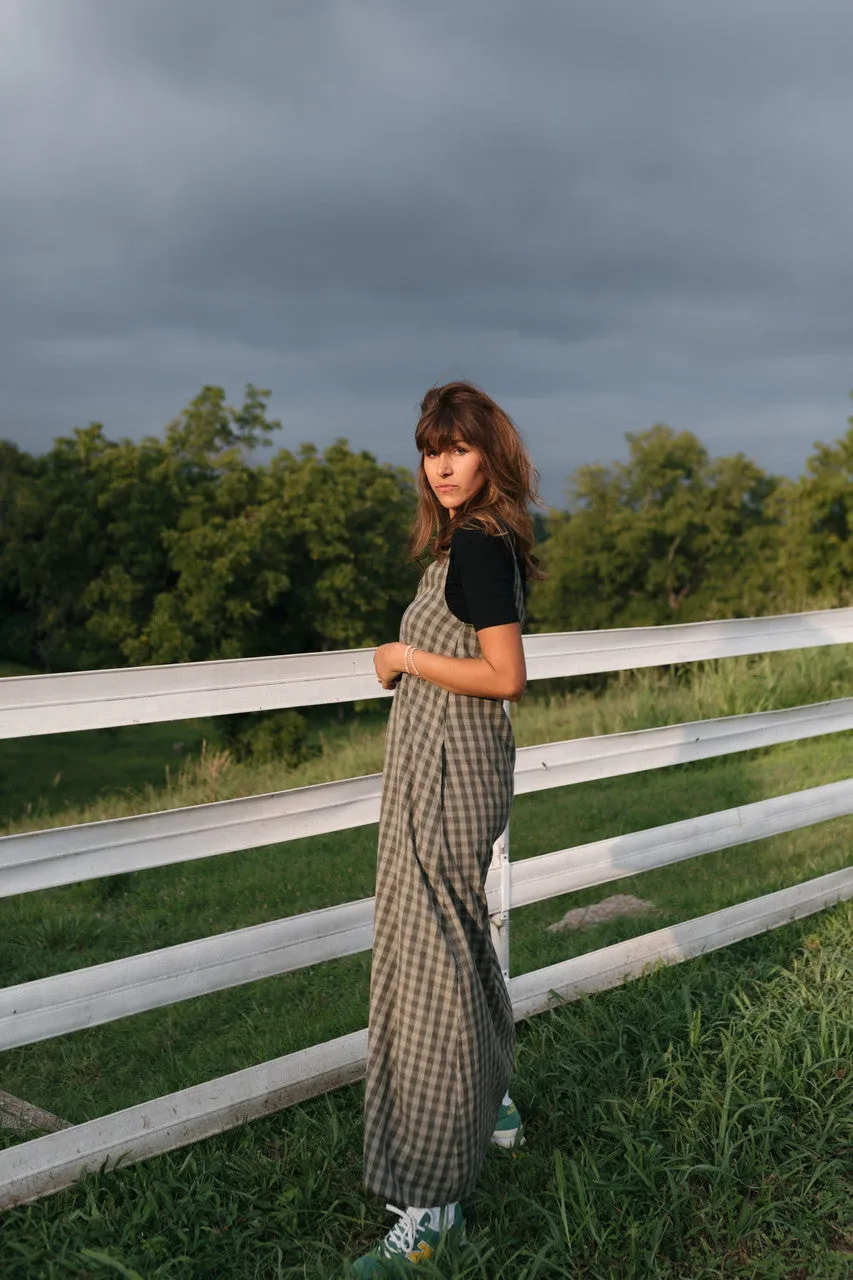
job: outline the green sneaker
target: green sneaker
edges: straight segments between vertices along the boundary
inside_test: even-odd
[[[353,1272],[360,1280],[371,1280],[400,1274],[400,1266],[406,1272],[410,1267],[435,1258],[440,1244],[462,1247],[466,1244],[464,1215],[459,1205],[455,1206],[453,1222],[439,1230],[432,1227],[429,1211],[424,1211],[418,1219],[410,1209],[403,1210],[389,1204],[386,1208],[399,1215],[398,1221],[376,1248],[351,1263]]]
[[[505,1149],[515,1149],[524,1144],[523,1127],[520,1115],[514,1103],[510,1101],[508,1105],[502,1104],[491,1140],[493,1144]]]

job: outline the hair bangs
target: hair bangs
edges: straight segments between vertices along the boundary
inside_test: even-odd
[[[462,437],[454,414],[449,406],[442,406],[422,418],[418,424],[415,440],[417,449],[422,453],[427,452],[440,453],[451,450]]]

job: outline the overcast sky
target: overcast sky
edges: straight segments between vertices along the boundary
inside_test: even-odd
[[[0,0],[0,434],[34,451],[94,419],[113,437],[155,434],[206,382],[224,385],[233,403],[247,381],[270,388],[283,446],[344,436],[384,460],[413,465],[415,406],[428,385],[462,375],[478,381],[515,416],[542,473],[545,499],[561,506],[567,475],[582,462],[625,456],[624,434],[661,421],[696,432],[715,455],[742,450],[770,470],[798,475],[814,441],[844,434],[853,379],[853,4],[846,0],[154,0]]]

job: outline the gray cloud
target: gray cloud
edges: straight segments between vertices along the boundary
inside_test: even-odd
[[[696,431],[715,453],[741,448],[770,469],[797,474],[813,441],[844,431],[850,372],[853,176],[849,162],[853,12],[845,0],[720,0],[713,6],[684,5],[683,0],[552,0],[409,3],[398,0],[227,1],[213,0],[6,0],[0,32],[0,370],[6,394],[1,433],[37,451],[74,425],[102,419],[110,435],[154,433],[205,382],[221,382],[236,399],[246,379],[271,388],[285,443],[344,435],[386,460],[412,463],[413,408],[427,384],[454,376],[475,377],[508,406],[526,433],[552,503],[578,463],[623,453],[622,434],[661,420]]]

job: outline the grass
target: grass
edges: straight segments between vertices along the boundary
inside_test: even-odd
[[[471,1244],[454,1266],[423,1266],[419,1275],[492,1280],[675,1280],[843,1280],[853,1274],[853,970],[853,908],[849,903],[813,918],[537,1017],[519,1027],[515,1096],[525,1116],[528,1145],[516,1160],[491,1153],[467,1209]],[[343,1260],[368,1248],[389,1225],[381,1203],[361,1190],[361,1087],[351,1087],[139,1166],[89,1177],[65,1193],[6,1213],[0,1227],[0,1272],[6,1280],[64,1280],[114,1276],[198,1280],[337,1280],[346,1274]]]
[[[175,772],[186,757],[199,756],[204,741],[211,736],[212,722],[195,721],[142,726],[142,730],[132,727],[14,739],[0,742],[0,810],[8,827],[65,825],[77,809],[105,802],[116,810],[126,807],[131,796],[154,794],[164,783],[167,762]]]
[[[534,1141],[523,1161],[490,1162],[471,1208],[476,1242],[460,1275],[521,1278],[573,1274],[595,1277],[853,1277],[849,1079],[820,1071],[844,1072],[850,1057],[849,949],[853,925],[849,907],[545,1016],[519,1028],[519,1090]],[[366,1205],[360,1190],[358,1090],[348,1090],[121,1174],[111,1174],[3,1219],[0,1275],[37,1277],[137,1274],[144,1276],[339,1276],[336,1252],[352,1253],[384,1227],[381,1206]],[[0,901],[0,975],[9,984],[371,894],[376,828],[364,828]],[[1,1087],[76,1122],[356,1029],[366,1022],[369,955],[361,955],[223,992],[3,1054]],[[381,769],[385,706],[353,720],[312,719],[316,756],[295,770],[234,764],[224,752],[199,748],[209,726],[197,722],[195,745],[176,765],[170,743],[185,726],[148,726],[116,732],[138,759],[142,783],[118,790],[109,781],[114,755],[104,733],[57,737],[55,747],[78,759],[74,804],[57,794],[7,819],[6,831],[64,824],[302,785]],[[514,859],[849,777],[849,733],[522,797],[512,810],[511,845]],[[804,703],[853,693],[845,649],[830,649],[624,676],[599,686],[535,690],[513,714],[519,745]],[[512,972],[522,972],[850,864],[853,818],[840,820],[620,881],[614,890],[653,899],[661,910],[656,920],[620,919],[571,936],[547,933],[546,924],[610,891],[599,886],[512,913]],[[31,765],[42,780],[56,764],[53,744],[38,738],[46,752]],[[489,1261],[489,1238],[506,1240]],[[727,1092],[726,1131],[718,1131]],[[807,1060],[821,1080],[802,1075]],[[114,1261],[84,1257],[86,1247]]]
[[[6,984],[22,982],[360,897],[373,892],[376,831],[370,827],[0,900],[0,971]],[[210,995],[3,1054],[3,1087],[72,1121],[81,1121],[359,1028],[367,1017],[369,955],[363,954]],[[849,734],[519,797],[512,812],[511,847],[515,859],[824,783],[849,776]],[[661,914],[653,921],[625,917],[575,934],[550,934],[546,928],[570,908],[600,899],[608,890],[597,887],[513,911],[511,926],[513,973],[523,972],[848,865],[853,819],[840,820],[632,877],[614,888],[655,901]],[[775,659],[700,671],[688,682],[653,673],[612,684],[601,696],[589,691],[530,701],[518,710],[517,736],[521,742],[646,725],[655,711],[661,721],[742,710],[757,703],[802,701],[808,670],[800,655],[777,655]],[[158,792],[107,797],[93,804],[157,807],[212,799],[380,767],[382,726],[338,725],[321,755],[282,779],[271,765],[253,771],[213,751],[187,764]],[[820,651],[809,676],[820,694],[846,692],[847,671],[832,651]],[[91,808],[65,818],[91,817]]]
[[[363,954],[228,990],[5,1053],[2,1059],[3,1088],[75,1122],[365,1026],[370,955]],[[365,829],[21,897],[0,904],[0,969],[7,983],[26,980],[372,893],[376,828]],[[515,858],[588,840],[842,777],[849,773],[849,741],[841,735],[810,744],[793,744],[747,761],[722,760],[519,798],[515,806],[511,838]],[[843,819],[622,880],[616,889],[655,901],[661,913],[654,921],[624,918],[575,934],[550,934],[545,928],[571,907],[598,900],[608,890],[597,887],[516,910],[511,920],[512,972],[522,972],[850,864],[853,819]]]

